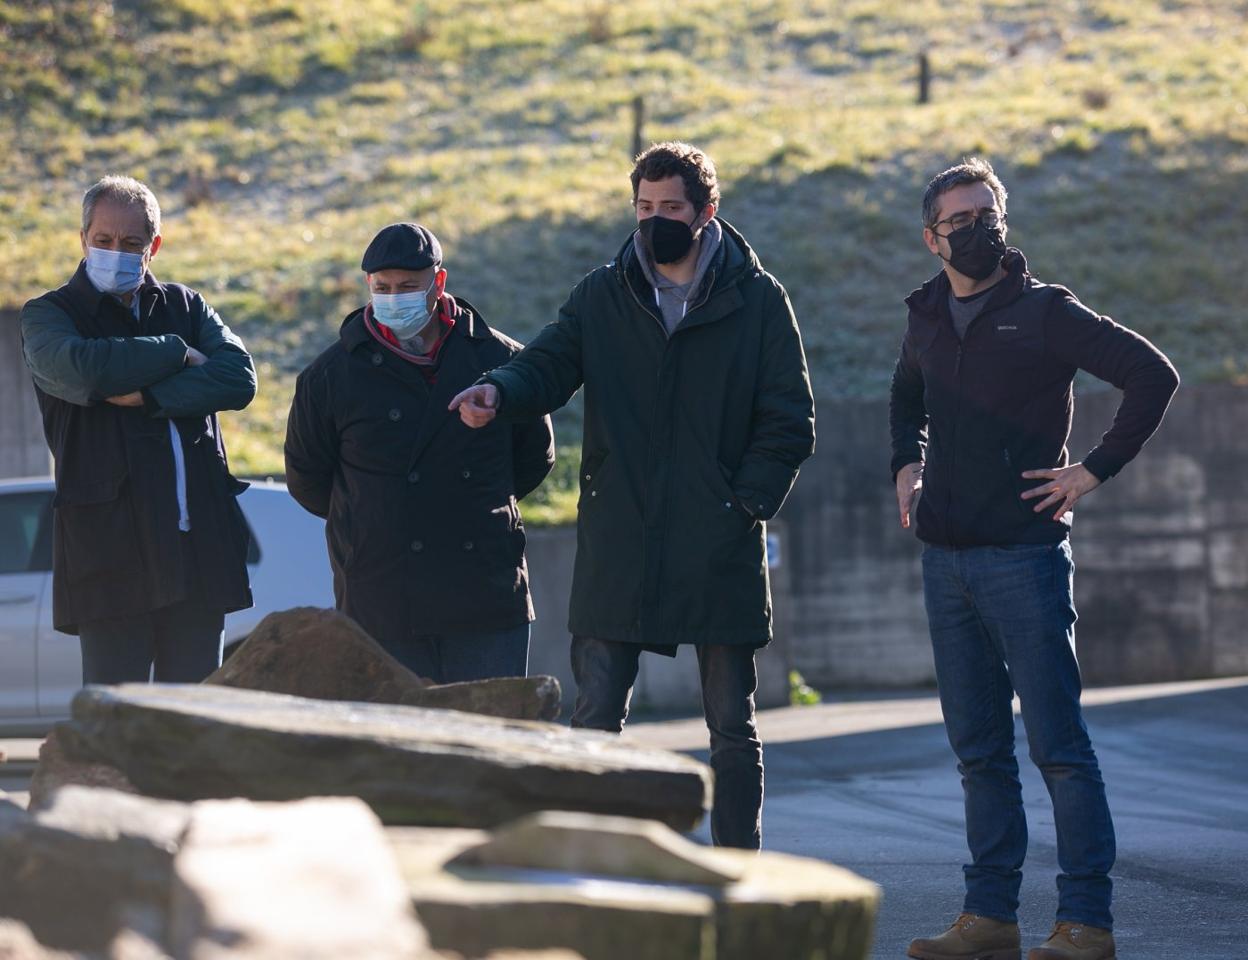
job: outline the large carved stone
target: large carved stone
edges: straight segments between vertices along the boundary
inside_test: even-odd
[[[191,821],[175,863],[168,940],[173,956],[190,960],[282,960],[296,956],[305,960],[339,960],[350,957],[414,960],[431,956],[423,929],[417,921],[394,858],[375,816],[358,799],[332,798],[284,804],[254,804],[244,800],[209,801],[193,804]]]
[[[588,960],[687,960],[756,960],[760,957],[782,957],[786,960],[864,960],[868,955],[879,897],[877,886],[837,867],[804,858],[701,848],[657,824],[560,812],[540,814],[494,832],[390,830],[390,836],[420,916],[434,947],[472,956],[507,947],[574,949]]]
[[[368,802],[386,823],[444,826],[493,826],[542,809],[578,810],[658,820],[682,831],[696,826],[710,803],[711,774],[704,765],[675,753],[632,746],[615,736],[545,724],[410,707],[320,701],[222,687],[138,684],[84,689],[73,699],[73,720],[62,726],[91,754],[85,758],[116,766],[143,794],[184,800],[239,796],[267,801],[329,795],[354,795]]]
[[[126,928],[153,942],[164,942],[164,905],[172,875],[172,861],[189,818],[187,806],[141,798],[105,790],[67,787],[57,792],[50,808],[33,816],[11,804],[0,803],[0,902],[0,916],[14,918],[27,925],[42,945],[63,950],[103,951]]]
[[[435,686],[407,669],[351,619],[334,610],[302,607],[267,615],[237,651],[205,683],[320,699],[433,707],[521,719],[552,720],[558,716],[561,695],[558,682],[554,677],[506,678]]]

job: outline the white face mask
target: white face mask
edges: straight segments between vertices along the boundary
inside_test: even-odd
[[[86,258],[86,272],[93,285],[102,292],[118,295],[130,294],[139,287],[145,274],[144,255],[93,247],[88,247]]]
[[[436,288],[436,275],[424,292],[416,292],[396,294],[371,294],[374,318],[391,330],[399,340],[409,340],[421,331],[429,323],[430,315],[428,304],[428,295]]]

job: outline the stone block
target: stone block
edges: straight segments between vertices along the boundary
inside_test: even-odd
[[[568,813],[544,813],[507,826],[486,837],[465,831],[426,831],[448,835],[440,841],[419,838],[410,833],[391,836],[417,910],[435,948],[475,955],[513,947],[573,949],[589,960],[755,960],[759,957],[783,957],[787,960],[866,960],[879,898],[878,887],[839,868],[804,858],[700,847],[657,824]]]
[[[408,670],[350,618],[334,610],[302,607],[267,615],[234,654],[204,683],[319,699],[424,706],[520,719],[553,720],[558,716],[561,696],[558,681],[551,677],[507,678],[436,686]]]
[[[425,934],[416,919],[392,853],[374,815],[356,799],[319,799],[286,804],[258,804],[237,800],[194,803],[185,837],[175,860],[170,906],[169,940],[174,956],[187,960],[259,960],[369,958],[401,960],[430,957]]]
[[[367,801],[386,822],[449,826],[493,826],[542,809],[565,809],[655,819],[681,830],[694,828],[710,805],[711,775],[707,766],[677,754],[632,746],[616,736],[547,724],[412,707],[320,701],[223,687],[138,684],[85,689],[73,701],[73,720],[61,726],[83,743],[93,759],[115,766],[145,795],[186,800],[240,796],[260,800],[285,800],[328,795],[353,795]]]

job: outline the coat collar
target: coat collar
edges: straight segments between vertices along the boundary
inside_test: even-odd
[[[75,272],[63,288],[81,318],[92,318],[98,316],[102,308],[111,303],[133,322],[130,309],[115,296],[99,291],[91,282],[86,272],[85,260],[81,260]],[[155,309],[156,304],[164,299],[164,287],[148,269],[136,293],[139,299],[141,321],[148,320]]]
[[[473,306],[465,299],[444,294],[443,300],[447,302],[450,315],[454,317],[455,323],[444,347],[449,347],[451,341],[457,338],[465,338],[473,340],[489,340],[492,336],[492,331]],[[364,322],[364,307],[360,307],[348,314],[340,326],[339,334],[342,345],[349,352],[353,351],[363,344],[374,342]]]
[[[700,290],[696,291],[689,307],[689,316],[678,325],[677,330],[713,322],[739,308],[744,301],[737,287],[742,280],[763,274],[763,269],[757,256],[739,231],[726,221],[716,217],[723,232],[720,248],[707,271]],[[649,305],[653,300],[653,293],[639,261],[631,233],[609,266],[621,283],[630,288],[641,304],[650,312],[655,312]]]
[[[1006,275],[990,293],[985,309],[1008,305],[1019,298],[1031,280],[1026,260],[1020,249],[1009,247],[1003,259]],[[947,306],[951,285],[944,269],[906,297],[905,302],[913,313],[930,318],[940,317]]]

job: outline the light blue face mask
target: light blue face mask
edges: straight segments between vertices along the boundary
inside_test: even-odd
[[[145,273],[144,254],[138,254],[93,247],[88,247],[86,259],[86,272],[93,285],[102,292],[120,295],[131,293],[141,284]]]
[[[409,340],[416,336],[430,321],[428,302],[428,295],[436,287],[436,275],[428,288],[422,292],[395,294],[384,294],[372,293],[373,317],[390,329],[399,340]]]

